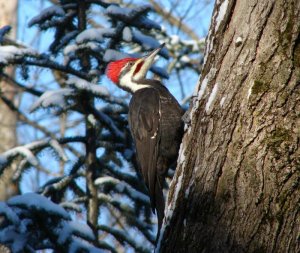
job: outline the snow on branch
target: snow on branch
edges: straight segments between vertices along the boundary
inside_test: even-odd
[[[5,202],[0,202],[0,217],[4,215],[5,217],[10,223],[15,225],[20,224],[20,220],[16,213],[14,212],[12,208],[8,206]]]
[[[21,58],[25,56],[29,56],[36,55],[36,51],[32,49],[28,48],[19,48],[15,46],[11,45],[7,45],[5,46],[0,46],[0,64],[8,64],[10,60]]]
[[[106,97],[110,96],[108,89],[106,87],[94,84],[83,79],[75,77],[72,77],[67,80],[66,84],[70,85],[72,88],[72,86],[82,91],[86,91],[96,96],[102,97]]]
[[[164,78],[168,79],[169,77],[169,75],[166,69],[166,68],[159,67],[154,65],[154,67],[153,65],[150,69],[153,73],[158,75],[162,77],[163,78]]]
[[[83,50],[88,50],[93,51],[98,53],[103,50],[101,48],[96,42],[90,41],[82,44],[71,44],[66,46],[63,51],[64,55],[68,57],[72,57],[75,53],[76,51]]]
[[[68,43],[77,36],[79,32],[75,30],[76,31],[68,32],[67,34],[62,37],[61,38],[57,43],[53,44],[52,44],[50,49],[55,53],[57,53],[57,52],[65,47],[67,47]]]
[[[62,224],[62,226],[59,239],[58,238],[58,243],[61,244],[67,243],[66,242],[66,240],[69,239],[72,234],[80,237],[84,239],[89,240],[91,241],[95,239],[95,237],[90,227],[83,223],[79,223],[74,221],[70,221],[68,222],[64,221]]]
[[[72,175],[70,176],[65,176],[54,178],[46,182],[46,184],[41,187],[39,191],[41,193],[46,196],[50,196],[52,192],[58,192],[64,189],[71,184],[71,183],[74,179],[76,177]]]
[[[111,37],[116,35],[116,32],[114,28],[92,28],[85,30],[78,35],[77,35],[76,39],[76,43],[78,44],[89,41],[94,41],[103,42],[104,38],[107,37]]]
[[[124,193],[134,200],[142,203],[148,205],[150,202],[149,197],[146,195],[134,189],[129,185],[115,178],[108,176],[104,176],[106,177],[101,177],[95,180],[95,184],[99,186],[109,185],[114,187],[114,190],[119,193]]]
[[[58,142],[57,140],[53,139],[52,138],[49,142],[50,145],[56,152],[59,156],[62,161],[67,162],[68,160],[68,158],[64,150]]]
[[[39,162],[34,153],[34,152],[38,152],[47,147],[51,147],[55,150],[54,151],[58,152],[57,147],[53,148],[53,140],[52,142],[50,141],[54,139],[46,139],[37,141],[21,146],[15,147],[1,154],[0,155],[0,175],[2,174],[5,168],[9,165],[12,160],[19,156],[23,157],[23,158],[33,166],[39,166]],[[71,142],[85,142],[85,137],[82,137],[79,136],[75,137],[69,137],[58,139],[56,141],[61,144],[65,144]]]
[[[28,26],[31,27],[31,26],[43,23],[47,20],[48,20],[54,17],[64,17],[66,13],[65,12],[60,6],[56,5],[49,7],[41,11],[41,13],[37,16],[36,16],[29,21]]]
[[[105,167],[109,172],[113,174],[114,177],[121,181],[124,181],[137,190],[142,193],[147,194],[146,188],[143,183],[144,182],[139,181],[137,177],[131,174],[120,170],[115,168],[112,166],[106,165]],[[130,150],[131,152],[133,151],[131,150]]]
[[[26,193],[22,195],[15,196],[8,200],[8,205],[13,207],[17,207],[28,210],[28,211],[33,212],[47,212],[48,215],[54,216],[68,220],[70,220],[70,216],[63,208],[56,204],[50,201],[45,197],[41,195],[34,193]]]
[[[132,36],[132,40],[138,43],[143,46],[144,49],[148,50],[152,50],[159,47],[161,43],[157,41],[154,37],[146,35],[141,32],[137,30],[135,30],[132,32],[133,38]],[[161,55],[165,58],[168,59],[169,57],[168,51],[165,47],[158,53]]]
[[[32,166],[37,166],[39,163],[37,159],[30,149],[26,146],[20,146],[11,149],[1,154],[0,155],[0,167],[2,167],[6,165],[9,161],[18,155],[20,155],[26,159]]]
[[[39,108],[39,107],[46,108],[56,106],[54,107],[64,108],[67,104],[67,98],[72,96],[73,94],[74,96],[74,90],[69,88],[62,88],[62,89],[46,91],[46,92],[42,94],[42,95],[38,100],[34,102],[30,108],[30,112],[32,112]]]
[[[29,48],[20,48],[13,46],[0,46],[0,64],[8,64],[32,66],[36,66],[58,71],[76,76],[89,80],[91,77],[83,71],[79,71],[71,67],[63,65],[52,60],[48,55],[44,54],[39,54]],[[2,59],[5,62],[1,62]]]
[[[135,9],[131,8],[120,7],[116,5],[110,5],[106,10],[106,14],[110,17],[114,19],[116,19],[137,27],[147,29],[154,29],[159,30],[161,29],[160,25],[145,16],[148,12],[152,10],[152,7],[148,5],[145,5],[134,8]]]
[[[113,49],[107,49],[104,54],[103,59],[104,62],[116,61],[117,60],[128,57],[134,57],[134,55],[130,55]]]
[[[49,248],[59,252],[90,252],[99,253],[104,252],[92,245],[95,238],[93,231],[85,224],[80,223],[71,220],[69,213],[62,207],[54,203],[44,196],[34,193],[27,193],[22,195],[16,196],[8,200],[7,203],[0,202],[0,213],[4,219],[1,224],[0,238],[0,242],[10,248],[14,253],[29,252],[35,252],[35,250]]]

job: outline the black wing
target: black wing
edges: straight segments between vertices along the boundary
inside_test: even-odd
[[[163,190],[157,191],[157,187],[162,188],[157,180],[157,163],[159,146],[160,136],[160,105],[159,94],[157,90],[152,88],[146,88],[135,92],[130,102],[129,111],[129,122],[132,135],[135,142],[137,152],[137,156],[141,171],[146,185],[149,191],[152,209],[157,209],[157,200],[163,196],[157,196],[154,194]]]

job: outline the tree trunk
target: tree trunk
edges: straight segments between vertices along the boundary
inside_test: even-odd
[[[16,145],[17,141],[16,134],[16,129],[17,115],[8,108],[4,102],[0,99],[0,139],[1,137],[0,146],[0,154]],[[0,27],[3,27],[4,25],[8,25],[12,26],[12,30],[10,33],[10,38],[16,38],[17,30],[17,0],[0,0],[1,15],[0,16]],[[0,182],[0,200],[6,200],[13,195],[15,195],[19,192],[19,188],[17,183],[12,182],[11,177],[12,179],[13,168],[9,169],[11,170],[6,170],[1,177]],[[13,101],[13,99],[16,94],[16,89],[12,86],[8,84],[3,81],[0,81],[0,88],[2,93],[8,98]],[[13,68],[7,68],[7,73],[13,76],[14,72]]]
[[[213,253],[218,252],[226,253],[257,252],[300,252],[300,91],[300,0],[223,0],[216,3],[207,42],[204,66],[199,84],[197,97],[191,108],[191,123],[186,132],[181,149],[176,173],[169,192],[164,229],[159,252]]]

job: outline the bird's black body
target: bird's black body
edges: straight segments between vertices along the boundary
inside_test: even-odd
[[[149,191],[152,209],[157,211],[158,221],[158,231],[157,238],[158,238],[164,215],[164,211],[165,203],[163,193],[163,186],[168,168],[176,161],[183,133],[183,120],[182,122],[183,111],[176,99],[172,95],[165,86],[156,80],[146,79],[146,75],[153,63],[156,56],[164,46],[163,44],[146,56],[141,58],[126,58],[116,61],[110,63],[107,68],[107,76],[117,85],[121,88],[133,94],[129,107],[129,122],[131,131],[136,147],[138,161],[141,172],[146,185]]]
[[[183,111],[179,104],[166,87],[156,80],[143,79],[138,81],[139,85],[145,85],[148,87],[137,90],[133,95],[129,107],[129,122],[132,135],[136,146],[138,161],[145,183],[148,188],[151,201],[152,209],[157,211],[159,230],[164,216],[164,208],[163,185],[168,168],[176,161],[183,133],[183,124],[182,119]]]

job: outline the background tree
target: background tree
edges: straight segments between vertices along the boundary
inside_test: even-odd
[[[0,131],[0,136],[2,136],[0,147],[0,151],[1,153],[17,144],[16,136],[17,115],[10,110],[6,105],[6,104],[0,101],[0,120],[1,124]],[[16,38],[17,29],[17,16],[13,15],[17,10],[17,0],[11,1],[7,4],[6,1],[1,0],[0,3],[1,10],[2,10],[0,18],[0,27],[9,24],[13,27],[13,33],[11,33],[11,38],[14,39]],[[11,180],[14,168],[10,168],[12,169],[6,171],[0,180],[0,201],[6,200],[13,195],[18,194],[19,190],[19,186]],[[11,99],[15,98],[15,92],[17,91],[2,81],[0,84],[0,92],[6,93]],[[0,252],[10,252],[7,248],[0,244]],[[9,74],[13,74],[13,69],[11,68],[8,72]]]
[[[168,211],[161,242],[161,252],[300,252],[300,220],[299,216],[300,186],[299,110],[300,106],[300,5],[300,1],[269,0],[265,1],[223,0],[216,3],[209,34],[206,43],[206,51],[202,73],[196,97],[191,108],[190,124],[185,135],[176,173],[169,192]]]
[[[0,149],[0,153],[1,153],[17,145],[17,141],[16,129],[17,119],[17,114],[12,111],[4,102],[0,101],[0,120],[1,124],[0,131],[1,140]],[[17,16],[13,14],[17,13],[17,7],[18,1],[16,0],[9,1],[9,2],[2,0],[0,2],[1,11],[0,22],[0,27],[3,27],[5,25],[9,25],[13,28],[10,34],[10,39],[16,39],[17,31]],[[16,183],[11,181],[13,170],[16,168],[11,168],[11,170],[7,170],[1,179],[0,184],[0,200],[6,200],[19,192],[19,187]],[[11,86],[4,81],[0,82],[0,91],[8,97],[12,101],[17,104],[16,87]],[[14,71],[13,67],[7,70],[7,75],[13,75]]]
[[[52,31],[53,38],[48,37],[40,47],[32,47],[7,39],[8,27],[3,27],[0,31],[0,53],[1,79],[23,91],[22,101],[18,107],[4,92],[0,94],[1,99],[5,105],[17,114],[21,123],[18,130],[22,137],[20,145],[4,152],[0,156],[0,175],[10,170],[9,166],[13,163],[17,165],[12,178],[14,182],[23,184],[28,174],[35,170],[37,176],[34,189],[38,194],[23,194],[0,204],[1,222],[0,242],[6,244],[15,252],[53,249],[59,252],[69,252],[78,250],[91,251],[101,248],[113,252],[151,252],[156,232],[156,222],[151,213],[147,192],[136,169],[135,155],[127,125],[126,113],[128,96],[113,87],[103,86],[107,81],[103,77],[107,62],[128,56],[139,56],[156,47],[162,42],[166,42],[169,50],[165,49],[160,53],[165,59],[172,55],[174,59],[168,71],[175,70],[179,78],[183,69],[191,69],[197,79],[204,40],[189,40],[175,36],[169,37],[166,31],[147,16],[152,10],[151,6],[131,3],[113,4],[98,0],[74,1],[66,0],[43,5],[45,9],[29,21],[29,27],[38,27],[37,35]],[[151,71],[161,79],[169,75],[162,67],[154,66]],[[6,72],[9,65],[17,66],[17,78],[11,78]],[[183,99],[186,87],[186,85],[181,88]],[[73,220],[83,220],[79,224]],[[85,221],[91,228],[84,226]]]

